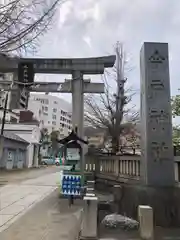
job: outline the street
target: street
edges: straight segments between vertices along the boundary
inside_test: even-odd
[[[58,237],[62,235],[62,232],[65,236],[70,231],[75,231],[76,224],[74,225],[80,217],[81,202],[80,204],[79,202],[69,211],[67,201],[60,200],[58,195],[59,193],[58,188],[58,180],[60,175],[58,167],[47,168],[36,170],[36,175],[33,169],[32,173],[28,172],[29,180],[24,180],[25,174],[21,174],[24,176],[17,181],[17,175],[15,178],[16,173],[12,173],[14,174],[15,183],[12,182],[12,177],[10,183],[1,187],[0,190],[0,239],[7,240],[13,239],[14,240],[22,240],[26,238],[26,240],[31,240],[50,239],[55,236]],[[67,225],[67,221],[72,223],[71,225]],[[61,224],[63,230],[57,231],[61,229]],[[38,177],[38,170],[39,172],[40,176]],[[64,218],[63,223],[61,218]]]

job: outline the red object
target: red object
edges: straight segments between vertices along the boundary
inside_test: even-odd
[[[65,160],[63,156],[62,158],[62,164],[66,163],[65,162]]]

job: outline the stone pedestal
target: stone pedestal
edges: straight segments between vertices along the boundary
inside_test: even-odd
[[[158,226],[167,227],[180,227],[180,187],[149,187],[145,185],[132,184],[128,184],[122,183],[120,193],[122,196],[118,204],[120,214],[124,214],[129,217],[138,220],[137,211],[139,205],[147,205],[152,207],[154,215],[154,225]],[[96,190],[98,190],[109,193],[112,192],[113,186],[110,187],[110,183],[107,181],[103,181],[96,184]]]
[[[128,185],[124,184],[122,187],[122,198],[119,204],[119,212],[124,213],[128,216],[138,220],[137,211],[139,205],[147,205],[152,207],[154,215],[154,223],[156,226],[169,227],[180,227],[180,187],[149,187],[140,185],[138,186],[132,185]]]

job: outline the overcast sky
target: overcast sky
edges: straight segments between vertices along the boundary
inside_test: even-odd
[[[41,46],[37,55],[43,57],[82,57],[99,56],[113,54],[113,45],[118,41],[123,42],[130,61],[130,65],[133,66],[133,70],[128,75],[128,81],[134,88],[139,89],[139,51],[144,41],[165,42],[169,42],[170,57],[171,91],[173,95],[177,93],[177,89],[180,88],[179,78],[180,46],[180,0],[153,0],[149,1],[143,0],[69,0],[61,6],[58,12],[58,17],[51,31],[42,39]],[[42,76],[46,81],[63,80],[65,76]],[[139,98],[136,97],[137,104],[139,104]]]

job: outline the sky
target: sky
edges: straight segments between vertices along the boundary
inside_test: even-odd
[[[129,63],[132,68],[131,72],[127,72],[128,82],[134,89],[139,89],[140,81],[139,54],[143,42],[165,42],[169,43],[171,94],[173,95],[177,94],[180,87],[179,79],[180,45],[180,0],[153,0],[149,1],[143,0],[68,0],[58,8],[56,20],[50,31],[41,39],[41,43],[36,56],[41,57],[55,57],[59,58],[68,57],[93,57],[113,54],[113,46],[118,41],[122,42],[127,55]],[[49,81],[63,81],[66,76],[61,75],[51,76],[53,75],[37,76],[40,80]],[[134,101],[139,105],[139,95],[137,94]],[[95,81],[100,81],[101,77],[96,75]],[[61,94],[60,97],[67,96]]]

